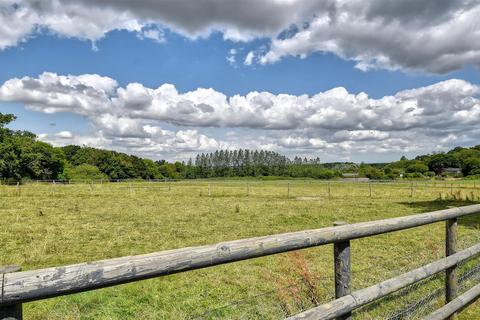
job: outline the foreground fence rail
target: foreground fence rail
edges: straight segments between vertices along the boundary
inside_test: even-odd
[[[22,303],[111,286],[176,273],[285,252],[329,244],[335,244],[335,283],[337,299],[328,304],[322,305],[295,316],[290,319],[348,319],[353,310],[369,302],[385,296],[402,288],[443,271],[447,273],[446,288],[446,297],[450,311],[456,312],[456,306],[465,307],[465,303],[456,303],[456,264],[480,254],[480,243],[456,253],[457,219],[462,216],[480,213],[480,205],[467,206],[402,217],[344,225],[224,242],[212,245],[185,248],[78,264],[27,271],[15,272],[11,269],[0,269],[1,280],[0,318],[22,319]],[[447,220],[446,249],[446,257],[422,267],[373,286],[350,293],[350,240],[426,225]],[[473,300],[472,296],[478,296],[478,289],[461,302]]]

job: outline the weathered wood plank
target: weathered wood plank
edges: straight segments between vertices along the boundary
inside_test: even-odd
[[[458,219],[454,218],[446,221],[446,242],[445,247],[446,251],[444,255],[449,256],[457,252],[457,247]],[[458,283],[456,270],[457,266],[455,265],[446,270],[445,285],[445,300],[447,303],[455,299],[457,295]],[[456,320],[456,314],[452,314],[448,319],[451,320]]]
[[[366,304],[386,296],[407,286],[443,271],[461,262],[480,254],[480,243],[469,248],[447,257],[441,259],[424,266],[401,275],[387,280],[375,285],[356,291],[351,294],[311,309],[296,315],[287,319],[291,320],[314,320],[325,320],[337,318]]]
[[[424,318],[426,320],[442,320],[447,318],[474,302],[480,297],[480,283],[463,294],[442,307],[442,308],[438,309]]]
[[[351,270],[350,247],[350,240],[338,242],[334,242],[334,264],[335,286],[335,299],[351,294]],[[336,320],[351,320],[351,313],[347,313]],[[343,221],[334,221],[334,226],[346,225],[347,223]]]
[[[23,310],[22,303],[16,303],[18,304],[14,304],[5,306],[0,306],[0,320],[22,320],[23,318]],[[17,265],[11,265],[7,266],[4,266],[0,267],[0,275],[2,279],[6,273],[16,272],[21,270],[21,267]]]
[[[124,257],[65,266],[5,274],[2,281],[3,293],[0,301],[0,305],[4,305],[35,300],[94,289],[149,278],[263,256],[363,237],[415,227],[480,212],[480,205],[473,205],[465,207],[449,209],[397,218],[366,222],[342,226],[331,227],[232,241],[211,245],[178,249],[142,255]]]

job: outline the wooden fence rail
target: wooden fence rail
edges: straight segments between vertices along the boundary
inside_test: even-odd
[[[440,320],[444,319],[453,315],[458,311],[466,307],[472,303],[480,297],[480,284],[476,285],[462,295],[451,301],[444,306],[438,309],[426,317],[425,316],[425,320]]]
[[[480,243],[469,248],[421,267],[412,271],[405,273],[397,277],[389,279],[378,284],[359,290],[328,303],[316,307],[289,318],[289,320],[314,320],[312,319],[325,320],[334,319],[350,312],[360,307],[390,294],[417,282],[437,274],[473,257],[480,254]]]
[[[306,248],[335,243],[345,243],[351,240],[421,226],[442,221],[453,220],[466,215],[480,213],[480,205],[467,206],[402,217],[288,233],[231,241],[210,245],[177,249],[142,255],[124,257],[64,266],[18,272],[4,272],[0,278],[1,284],[0,315],[21,319],[21,317],[6,314],[7,310],[20,309],[22,303],[95,289],[191,270]],[[472,257],[480,252],[480,244],[454,254],[450,256],[407,274],[404,280],[394,278],[386,281],[392,281],[390,288],[399,288],[398,281],[403,284],[413,282],[447,269],[453,272],[457,263]],[[381,283],[377,289],[364,289],[370,298],[380,297],[385,287]],[[339,299],[345,299],[351,303],[353,295],[358,293],[358,291]],[[343,280],[350,275],[341,274]],[[344,294],[348,293],[349,289],[345,287]]]

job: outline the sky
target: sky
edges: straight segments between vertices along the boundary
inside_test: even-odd
[[[445,151],[457,146],[480,145],[480,0],[240,0],[236,1],[214,0],[136,0],[0,0],[0,113],[15,113],[18,118],[10,127],[32,131],[42,140],[58,146],[74,144],[111,149],[154,159],[185,160],[199,153],[238,148],[273,150],[288,156],[319,157],[323,161],[386,162],[428,153]]]

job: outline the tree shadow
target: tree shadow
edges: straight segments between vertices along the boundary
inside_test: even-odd
[[[418,209],[422,212],[428,212],[447,209],[454,207],[459,207],[477,204],[479,203],[474,201],[460,200],[432,200],[434,201],[402,202],[398,203],[412,208]],[[476,229],[480,229],[480,213],[476,214],[473,214],[461,217],[458,221],[459,225],[460,225]]]

